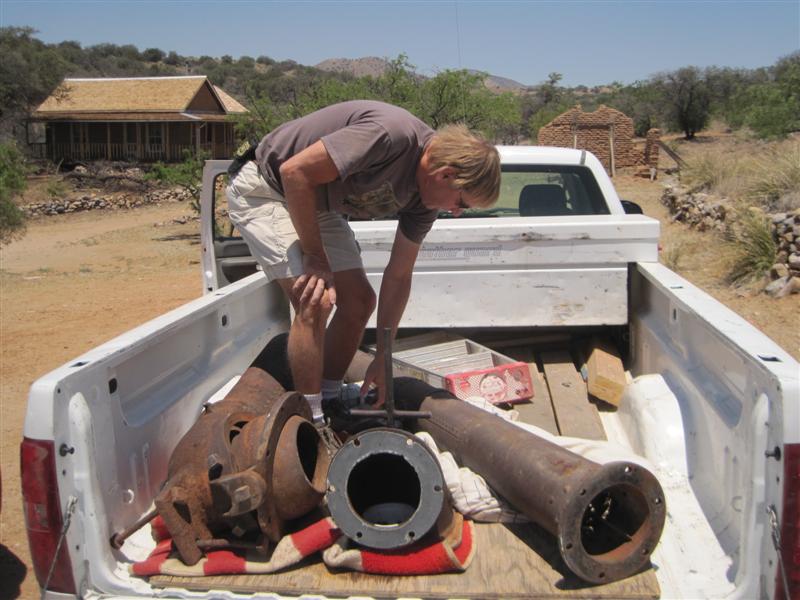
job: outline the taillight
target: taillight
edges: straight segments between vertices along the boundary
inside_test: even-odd
[[[784,449],[784,481],[783,508],[780,522],[781,558],[786,575],[789,589],[787,594],[784,588],[783,579],[779,564],[776,576],[776,589],[775,598],[782,600],[786,598],[795,599],[800,598],[800,444],[785,444]]]
[[[62,530],[63,523],[56,478],[54,447],[53,442],[23,438],[20,454],[21,464],[21,479],[23,499],[23,509],[34,570],[40,587],[43,588],[51,568],[53,568],[47,587],[50,591],[74,594],[76,593],[66,539],[62,543],[57,557],[56,550]]]

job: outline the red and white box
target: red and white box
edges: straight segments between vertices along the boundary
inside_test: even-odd
[[[528,364],[521,362],[506,363],[490,368],[445,375],[445,387],[450,393],[463,400],[473,397],[481,398],[493,404],[515,403],[529,400],[533,395],[533,385]]]

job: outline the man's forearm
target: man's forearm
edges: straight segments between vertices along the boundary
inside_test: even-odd
[[[305,255],[310,255],[322,258],[326,257],[316,216],[316,188],[301,176],[287,178],[284,182],[284,190],[289,214],[299,239],[300,245]]]
[[[411,274],[398,277],[388,277],[384,275],[380,289],[377,319],[377,350],[379,354],[383,354],[383,337],[381,332],[388,327],[392,329],[392,339],[396,333],[410,294],[411,280]]]

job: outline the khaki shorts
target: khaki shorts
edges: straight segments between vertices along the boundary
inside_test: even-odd
[[[286,200],[281,194],[269,186],[260,174],[256,163],[251,161],[243,167],[226,189],[230,220],[237,228],[269,280],[298,277],[304,273],[300,243],[286,206]],[[333,272],[363,268],[358,245],[351,229],[341,214],[325,211],[317,211],[317,218],[323,243]]]

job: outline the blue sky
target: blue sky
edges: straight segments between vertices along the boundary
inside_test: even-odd
[[[601,1],[430,1],[290,2],[197,0],[75,1],[0,0],[0,26],[31,26],[39,31],[38,37],[47,43],[73,39],[86,46],[105,42],[136,45],[142,50],[151,46],[192,56],[261,55],[313,65],[327,58],[394,57],[404,51],[420,73],[431,74],[446,68],[475,68],[531,85],[543,82],[551,71],[563,73],[563,85],[596,85],[616,81],[628,83],[686,65],[745,67],[770,66],[780,57],[800,49],[800,0],[724,1]]]

